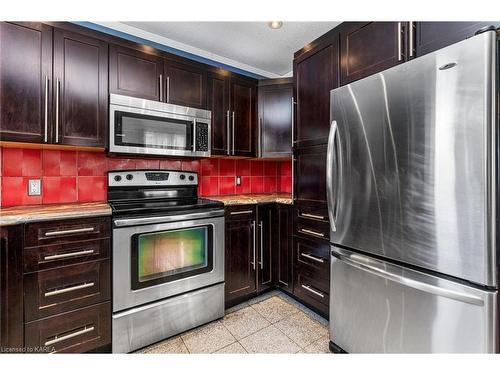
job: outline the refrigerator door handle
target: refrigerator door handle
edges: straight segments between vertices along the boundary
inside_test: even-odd
[[[331,126],[329,134],[327,151],[326,172],[327,203],[328,205],[328,214],[330,223],[330,227],[332,232],[336,232],[335,214],[334,209],[336,210],[336,205],[334,206],[333,179],[333,174],[332,170],[334,154],[335,150],[335,141],[338,130],[337,122],[334,119],[331,123]],[[339,178],[340,173],[337,173],[337,177]]]
[[[370,262],[374,263],[371,259],[359,254],[348,255],[340,249],[332,247],[331,253],[334,257],[351,266],[372,274],[392,281],[408,287],[432,294],[479,306],[484,306],[485,303],[483,299],[469,293],[457,291],[430,284],[411,278],[395,274],[389,271],[366,263]]]

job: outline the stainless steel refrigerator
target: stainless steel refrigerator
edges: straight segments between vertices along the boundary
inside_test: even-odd
[[[497,140],[498,70],[497,37],[495,32],[487,32],[331,91],[331,128],[329,136],[327,164],[327,192],[331,231],[330,345],[332,349],[356,353],[396,352],[413,353],[456,352],[460,353],[475,352],[489,353],[498,351],[498,276],[496,235],[497,209]]]

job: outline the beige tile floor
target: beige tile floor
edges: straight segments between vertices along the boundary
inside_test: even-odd
[[[328,346],[328,322],[324,319],[280,291],[273,291],[227,310],[224,318],[152,345],[137,352],[140,353],[175,353],[179,354],[198,353],[233,353],[237,354],[248,353],[329,353]]]

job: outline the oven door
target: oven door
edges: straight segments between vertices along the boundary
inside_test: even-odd
[[[166,216],[165,222],[144,224],[145,218],[135,219],[118,219],[114,221],[113,238],[113,311],[115,312],[219,283],[224,281],[224,216],[199,218],[200,213],[175,216]],[[158,220],[152,217],[152,221]]]

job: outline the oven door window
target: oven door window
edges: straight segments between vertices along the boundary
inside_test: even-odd
[[[166,231],[137,234],[132,237],[132,289],[135,290],[176,280],[212,271],[213,267],[213,225],[194,227]]]
[[[115,114],[115,137],[114,141],[116,146],[151,148],[177,150],[187,150],[191,151],[193,148],[193,121],[176,119],[171,118],[116,111]]]

